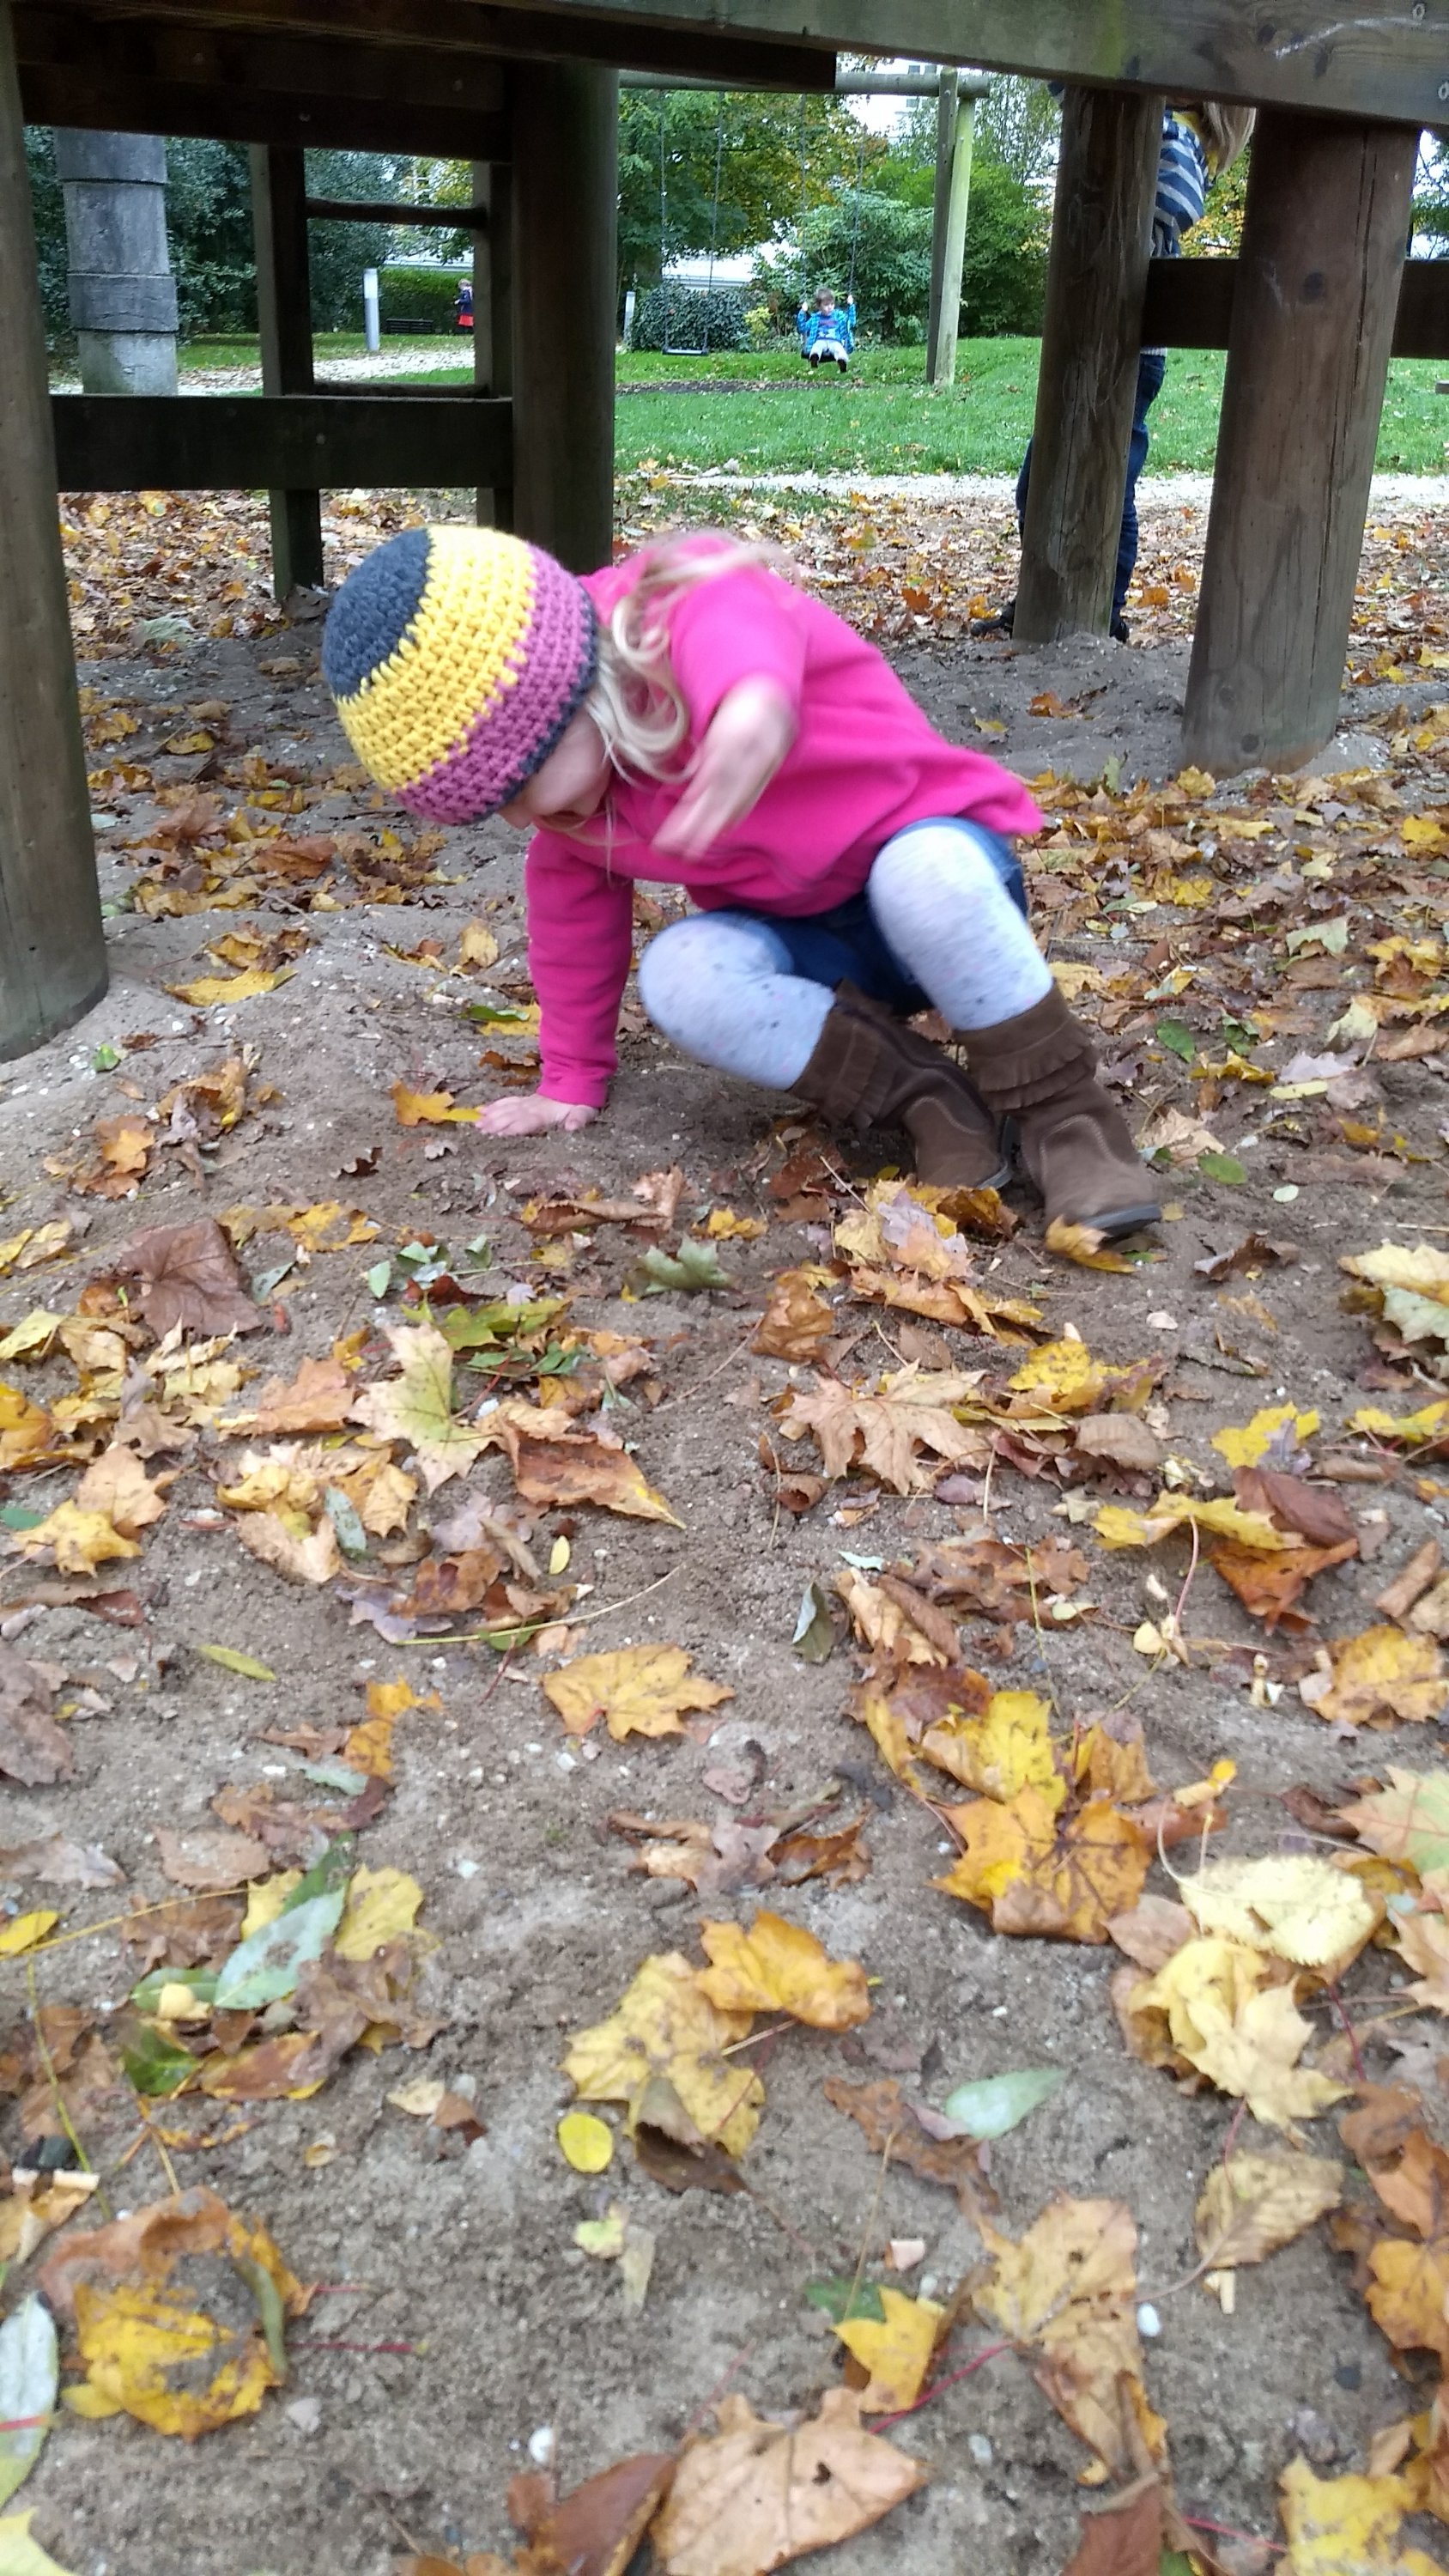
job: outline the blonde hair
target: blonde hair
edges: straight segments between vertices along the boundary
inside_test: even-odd
[[[600,635],[597,675],[584,703],[599,731],[614,769],[667,784],[681,776],[679,756],[689,732],[689,714],[668,657],[668,609],[677,598],[705,581],[748,566],[781,571],[784,559],[772,548],[714,534],[706,551],[696,533],[664,539],[641,553],[639,576],[616,602]]]
[[[1219,176],[1234,164],[1246,147],[1255,123],[1256,108],[1227,106],[1217,102],[1193,102],[1182,110],[1198,130],[1212,176]]]

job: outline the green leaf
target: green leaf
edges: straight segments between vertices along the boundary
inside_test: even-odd
[[[388,1258],[375,1263],[364,1274],[365,1284],[372,1298],[379,1301],[386,1296],[392,1277],[392,1263]]]
[[[318,1958],[338,1924],[346,1901],[344,1888],[292,1906],[240,1945],[225,1962],[219,1976],[216,2003],[219,2010],[255,2009],[293,1994],[301,1967]]]
[[[491,1347],[543,1328],[563,1312],[568,1301],[562,1298],[541,1298],[521,1303],[495,1302],[472,1308],[460,1304],[447,1307],[439,1320],[439,1327],[454,1352]]]
[[[1155,1033],[1158,1041],[1186,1063],[1192,1063],[1197,1053],[1197,1040],[1195,1034],[1181,1020],[1165,1019],[1157,1023]]]
[[[877,2285],[865,2280],[855,2281],[849,2276],[827,2276],[806,2281],[803,2293],[806,2303],[823,2312],[837,2325],[851,2318],[863,2318],[878,2322],[885,2322],[885,2311]]]
[[[123,2040],[120,2050],[123,2068],[137,2095],[164,2098],[175,2095],[198,2070],[198,2060],[167,2037],[163,2028],[155,2022],[143,2022]]]
[[[465,1245],[464,1249],[471,1266],[487,1269],[493,1265],[489,1240],[486,1235],[480,1234]]]
[[[805,1585],[792,1638],[793,1650],[808,1663],[823,1663],[831,1654],[837,1641],[837,1632],[831,1616],[827,1597],[818,1579],[813,1578]]]
[[[368,1775],[339,1760],[330,1760],[316,1763],[303,1763],[300,1767],[304,1776],[322,1786],[339,1791],[350,1797],[360,1795],[367,1785]]]
[[[164,1967],[148,1973],[131,1992],[130,2001],[143,2014],[154,2014],[158,2011],[162,1993],[167,1987],[185,1986],[197,2001],[199,2019],[210,2008],[214,2000],[218,1979],[216,1970],[200,1969],[185,1970]]]
[[[1321,947],[1326,954],[1340,956],[1346,952],[1349,922],[1347,915],[1331,920],[1286,932],[1285,945],[1290,954],[1296,954],[1306,947],[1315,945]]]
[[[29,2526],[34,2517],[33,2509],[0,2518],[0,2576],[70,2576],[68,2572],[29,2536]]]
[[[272,1295],[279,1284],[295,1266],[297,1255],[293,1254],[271,1268],[251,1274],[250,1291],[256,1303],[265,1303]]]
[[[23,1505],[8,1503],[0,1506],[0,1526],[12,1532],[20,1532],[37,1527],[46,1516]]]
[[[335,1486],[324,1487],[323,1504],[327,1516],[331,1522],[343,1553],[353,1559],[366,1557],[368,1545],[367,1535],[357,1511],[345,1493]]]
[[[227,1670],[244,1677],[267,1682],[275,1681],[278,1677],[272,1669],[257,1659],[239,1650],[227,1646],[208,1643],[198,1643],[195,1647],[196,1653]]]
[[[1159,2576],[1194,2576],[1192,2560],[1182,2552],[1167,2549],[1160,2559]]]
[[[56,2402],[58,2383],[58,2351],[56,2331],[48,2310],[33,2292],[0,2324],[0,2420],[8,2429],[0,2430],[0,2506],[6,2503],[28,2474],[47,2437]]]
[[[1221,1035],[1226,1044],[1237,1053],[1258,1045],[1261,1041],[1261,1032],[1251,1023],[1225,1018],[1221,1024]]]
[[[318,1896],[329,1896],[340,1889],[344,1896],[356,1861],[356,1835],[348,1833],[340,1835],[328,1846],[319,1859],[301,1879],[286,1900],[283,1911],[290,1912]]]
[[[92,1070],[98,1073],[108,1072],[115,1069],[121,1062],[120,1051],[108,1044],[101,1044],[93,1052],[90,1060]]]
[[[1054,2067],[1023,2068],[996,2077],[973,2080],[958,2086],[943,2103],[944,2116],[964,2127],[977,2142],[1004,2136],[1058,2090],[1066,2079],[1066,2070]]]
[[[528,1013],[513,1006],[495,1004],[479,1000],[464,1005],[462,1016],[476,1026],[489,1026],[526,1025]]]
[[[721,1269],[714,1245],[686,1238],[680,1245],[678,1255],[671,1257],[655,1246],[643,1254],[641,1267],[649,1285],[644,1289],[645,1294],[727,1288],[733,1284],[731,1276]]]
[[[1241,1185],[1247,1181],[1247,1172],[1239,1159],[1229,1153],[1206,1151],[1198,1157],[1197,1167],[1204,1176],[1224,1184]]]

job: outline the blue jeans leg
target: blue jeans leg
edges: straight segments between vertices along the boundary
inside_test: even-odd
[[[1136,486],[1150,446],[1146,415],[1161,390],[1165,375],[1166,360],[1162,352],[1150,351],[1140,355],[1112,607],[1112,621],[1114,625],[1122,619],[1126,595],[1136,563],[1139,544],[1139,526],[1136,505]]]

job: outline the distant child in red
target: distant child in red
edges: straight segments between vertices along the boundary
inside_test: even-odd
[[[416,814],[453,823],[494,813],[533,832],[526,868],[530,968],[542,1011],[540,1090],[494,1102],[479,1125],[496,1136],[579,1129],[602,1111],[616,1065],[615,1030],[630,965],[634,881],[678,883],[698,908],[651,940],[639,963],[639,995],[649,1017],[684,1053],[727,1074],[804,1097],[833,1119],[906,1126],[923,1181],[971,1188],[1004,1181],[1016,1151],[1054,1218],[1124,1235],[1158,1216],[1155,1192],[1123,1118],[1095,1080],[1092,1041],[1067,1009],[1008,886],[1017,871],[1005,836],[1037,833],[1042,820],[1018,781],[994,762],[939,737],[876,649],[752,550],[720,538],[679,538],[579,580],[539,550],[493,531],[453,527],[411,531],[384,544],[343,585],[326,624],[323,670],[358,758]],[[963,1048],[966,1066],[906,1024],[934,1004]]]

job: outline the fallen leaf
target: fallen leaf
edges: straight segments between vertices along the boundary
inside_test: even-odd
[[[58,2387],[58,2348],[54,2324],[42,2300],[32,2292],[0,2323],[0,2505],[4,2505],[23,2482],[38,2457],[50,2428]],[[3,2526],[0,2522],[0,2548],[3,2544]]]
[[[614,2149],[614,2136],[607,2124],[593,2115],[576,2111],[565,2114],[559,2121],[556,2132],[560,2149],[567,2163],[576,2171],[586,2174],[595,2174],[605,2170],[612,2160]]]
[[[103,1514],[124,1537],[137,1538],[144,1529],[165,1515],[165,1498],[147,1477],[139,1460],[129,1449],[113,1445],[102,1452],[88,1467],[77,1488],[73,1499],[78,1510]]]
[[[1407,1862],[1421,1876],[1449,1868],[1449,1773],[1423,1775],[1391,1765],[1385,1767],[1389,1786],[1339,1810],[1340,1820],[1374,1851],[1393,1860]]]
[[[878,2295],[884,2313],[881,2320],[856,2315],[834,2325],[836,2336],[871,2375],[859,2401],[862,2414],[893,2412],[911,2408],[918,2394],[948,2310],[926,2298],[914,2299],[889,2285],[881,2285]]]
[[[1256,2263],[1298,2237],[1320,2217],[1341,2204],[1344,2169],[1335,2159],[1270,2150],[1260,2153],[1239,2152],[1213,2167],[1193,2215],[1197,2242],[1205,2264],[1216,2271]]]
[[[92,1889],[122,1883],[122,1870],[97,1846],[82,1846],[54,1833],[23,1844],[0,1849],[0,1880],[21,1881],[34,1879],[44,1883]]]
[[[398,1378],[369,1386],[352,1404],[351,1415],[387,1440],[402,1439],[415,1451],[429,1494],[454,1475],[466,1473],[492,1434],[492,1422],[484,1432],[463,1423],[452,1411],[453,1351],[440,1330],[430,1322],[420,1325],[389,1325],[385,1331],[401,1373]]]
[[[650,1487],[637,1462],[622,1446],[610,1445],[599,1435],[550,1422],[547,1410],[517,1400],[501,1404],[480,1424],[479,1445],[502,1445],[510,1456],[518,1495],[527,1503],[546,1506],[593,1503],[623,1516],[683,1527],[663,1496]]]
[[[34,2517],[34,2508],[12,2515],[0,2516],[0,2576],[70,2576],[68,2572],[30,2537],[30,2525]]]
[[[280,2345],[284,2316],[302,2314],[311,2295],[296,2282],[265,2229],[235,2216],[212,2190],[195,2188],[79,2237],[72,2236],[43,2263],[38,2286],[54,2311],[73,2328],[90,2390],[156,2429],[191,2440],[255,2410],[285,2374]],[[240,2311],[234,2294],[238,2277],[251,2294]]]
[[[228,1891],[267,1871],[270,1858],[266,1846],[253,1837],[226,1827],[197,1828],[179,1833],[158,1825],[156,1838],[162,1871],[173,1884],[201,1892]]]
[[[1266,1514],[1245,1511],[1234,1501],[1224,1497],[1198,1499],[1185,1494],[1164,1492],[1142,1513],[1114,1504],[1103,1505],[1093,1518],[1092,1529],[1108,1548],[1155,1545],[1178,1529],[1193,1523],[1202,1531],[1260,1552],[1297,1548],[1302,1544],[1295,1533],[1284,1533]]]
[[[813,1934],[763,1909],[757,1913],[747,1933],[739,1924],[706,1922],[700,1926],[700,1939],[712,1964],[697,1977],[700,1990],[721,2013],[786,2012],[796,2019],[819,2028],[841,2030],[867,2019],[871,2010],[865,1975],[858,1961],[833,1961]]]
[[[683,1732],[680,1721],[683,1712],[714,1707],[734,1696],[731,1688],[689,1673],[690,1656],[679,1646],[645,1644],[580,1657],[543,1679],[542,1689],[572,1737],[585,1735],[603,1715],[612,1738],[619,1742],[632,1733],[655,1737]]]
[[[1090,1414],[1077,1423],[1075,1438],[1076,1455],[1101,1461],[1130,1473],[1153,1474],[1162,1463],[1162,1445],[1137,1415],[1130,1413]]]
[[[1062,2576],[1188,2576],[1190,2560],[1163,2556],[1163,2493],[1158,2481],[1149,2475],[1135,2482],[1133,2487],[1082,2514],[1080,2542]]]
[[[423,1124],[474,1123],[480,1114],[477,1108],[456,1105],[451,1092],[443,1090],[425,1094],[410,1090],[402,1082],[392,1086],[391,1095],[398,1124],[406,1129]]]
[[[841,2389],[823,2395],[817,2416],[791,2428],[757,2416],[743,2397],[727,2397],[717,2409],[718,2434],[690,2442],[679,2459],[673,2486],[650,2536],[665,2576],[763,2576],[792,2558],[850,2537],[878,2521],[925,2480],[924,2466],[862,2428],[860,2399]]]
[[[109,1271],[116,1276],[141,1282],[135,1305],[159,1341],[179,1325],[183,1331],[207,1335],[250,1332],[261,1328],[266,1319],[247,1293],[228,1238],[213,1218],[199,1218],[188,1224],[147,1229],[109,1257]]]
[[[1299,1412],[1291,1402],[1259,1410],[1244,1427],[1228,1427],[1213,1435],[1211,1444],[1233,1468],[1255,1465],[1272,1450],[1296,1450],[1317,1432],[1320,1418],[1316,1412]]]
[[[977,2313],[1019,2347],[1040,2352],[1033,2371],[1038,2385],[1074,2432],[1095,2451],[1111,2473],[1124,2479],[1138,2472],[1142,2447],[1159,2454],[1166,2429],[1146,2403],[1136,2322],[1136,2227],[1129,2210],[1119,2202],[1056,2197],[1018,2242],[998,2233],[985,2218],[977,2222],[993,2270],[972,2293]]]
[[[41,1942],[60,1920],[59,1913],[49,1909],[40,1909],[17,1916],[0,1919],[0,1957],[11,1957],[21,1955]]]
[[[272,1379],[263,1387],[255,1405],[242,1414],[226,1417],[219,1427],[224,1431],[242,1430],[268,1436],[339,1431],[346,1425],[356,1390],[343,1366],[334,1356],[326,1359],[303,1358],[293,1380]]]
[[[1054,1814],[1067,1796],[1067,1783],[1057,1764],[1050,1728],[1051,1711],[1047,1703],[1032,1691],[1005,1690],[992,1693],[983,1713],[966,1715],[953,1710],[924,1729],[919,1741],[919,1753],[966,1788],[1007,1806],[1027,1786],[1038,1790]]]
[[[1369,1940],[1380,1918],[1353,1876],[1327,1859],[1303,1854],[1278,1854],[1254,1860],[1235,1858],[1215,1860],[1178,1882],[1179,1899],[1204,1933],[1215,1933],[1295,1963],[1340,1972]]]
[[[750,1345],[755,1353],[795,1363],[817,1361],[836,1326],[831,1306],[817,1293],[818,1283],[830,1275],[809,1267],[780,1273],[772,1280],[766,1309]]]
[[[1104,1943],[1108,1918],[1129,1909],[1139,1897],[1152,1857],[1152,1842],[1141,1826],[1104,1800],[1094,1799],[1075,1814],[1060,1820],[1050,1798],[1029,1785],[1004,1804],[982,1798],[949,1811],[964,1845],[950,1872],[931,1883],[985,1911],[997,1932]]]
[[[197,978],[184,985],[167,985],[164,989],[192,1008],[203,1009],[222,1004],[226,1005],[268,993],[290,977],[291,969],[283,968],[278,970],[251,969],[230,977],[214,976]]]
[[[69,1741],[50,1713],[53,1694],[44,1673],[0,1640],[0,1774],[27,1786],[48,1785],[73,1775],[74,1759]]]
[[[366,1962],[378,1951],[411,1931],[424,1900],[423,1888],[410,1874],[390,1865],[374,1869],[363,1865],[353,1873],[347,1885],[345,1901],[332,1946],[337,1957],[343,1961]]]
[[[340,1575],[345,1568],[332,1521],[324,1515],[314,1527],[299,1536],[286,1517],[270,1511],[245,1512],[234,1524],[237,1537],[248,1552],[292,1581],[319,1586]]]
[[[1284,2126],[1313,2117],[1343,2095],[1347,2087],[1297,2063],[1314,2032],[1297,2011],[1290,1986],[1267,1984],[1269,1971],[1261,1953],[1222,1938],[1202,1937],[1186,1942],[1152,1979],[1132,1990],[1127,2009],[1134,2027],[1141,2016],[1162,2017],[1172,2051],[1226,2092],[1245,2099],[1254,2116],[1268,2125]]]
[[[1067,2078],[1065,2069],[1054,2067],[1021,2068],[1002,2075],[971,2080],[957,2087],[947,2096],[943,2108],[944,2116],[968,2132],[974,2141],[994,2140],[1008,2133],[1058,2091]]]
[[[0,1472],[22,1467],[44,1456],[54,1436],[51,1417],[45,1409],[32,1403],[20,1389],[0,1383]]]
[[[968,2217],[980,2206],[981,2170],[976,2141],[957,2135],[943,2137],[924,2126],[919,2112],[904,2096],[897,2078],[855,2085],[838,2078],[827,2078],[823,2087],[827,2100],[858,2123],[873,2154],[903,2164],[920,2178],[952,2188]]]
[[[845,1476],[857,1463],[898,1494],[929,1491],[939,1472],[939,1463],[959,1464],[977,1456],[980,1436],[963,1428],[955,1419],[934,1380],[915,1381],[909,1370],[887,1380],[879,1394],[858,1396],[835,1381],[816,1380],[811,1388],[790,1391],[790,1408],[780,1423],[781,1435],[792,1440],[814,1434],[828,1477]],[[947,1381],[944,1389],[969,1390],[970,1380]]]
[[[720,2052],[748,2033],[751,2014],[718,2012],[701,1989],[697,1974],[679,1953],[646,1958],[610,2019],[574,2035],[563,2065],[582,2101],[624,2101],[631,2126],[642,2095],[654,2077],[666,2078],[702,2139],[715,2141],[733,2155],[743,2154],[754,2133],[765,2094],[756,2074]]]
[[[564,2568],[572,2576],[624,2576],[672,2481],[675,2454],[640,2454],[618,2462],[555,2502],[549,2482],[517,2478],[509,2486],[509,2514],[528,2542],[526,2565],[541,2575]],[[627,2266],[630,2239],[646,2238],[649,2234],[626,2219],[620,2259]],[[469,2557],[463,2576],[495,2576],[484,2558]],[[495,2562],[499,2576],[506,2576],[500,2562]]]
[[[1443,2576],[1436,2563],[1418,2550],[1399,2551],[1398,2533],[1408,2505],[1408,2491],[1401,2478],[1348,2476],[1320,2481],[1300,2457],[1291,2462],[1281,2476],[1282,2517],[1289,2544],[1284,2576]]]
[[[1049,1253],[1087,1268],[1116,1272],[1132,1272],[1139,1266],[1113,1247],[1112,1238],[1100,1228],[1072,1222],[1059,1216],[1049,1222],[1045,1238],[1045,1248]]]
[[[194,1651],[204,1658],[242,1677],[268,1682],[276,1681],[277,1675],[271,1668],[240,1650],[217,1644],[196,1643]]]
[[[1328,1723],[1377,1727],[1396,1722],[1425,1722],[1440,1715],[1449,1693],[1438,1645],[1432,1637],[1407,1634],[1397,1626],[1381,1626],[1328,1645],[1331,1670],[1311,1672],[1298,1683],[1303,1703]]]

